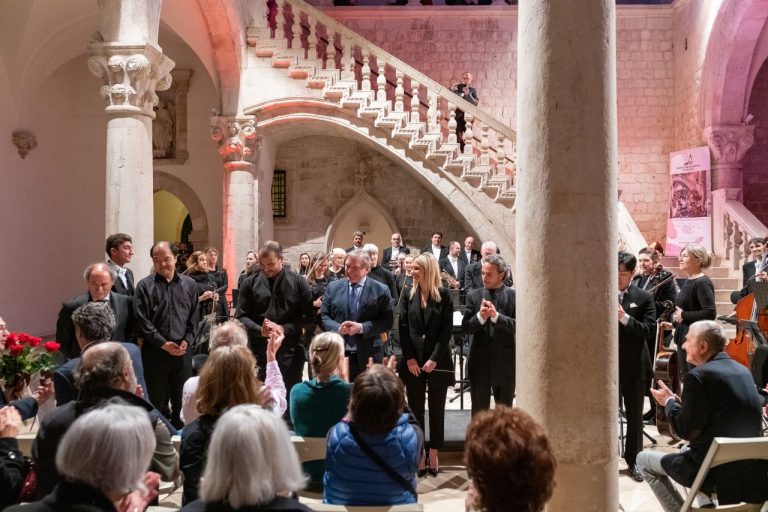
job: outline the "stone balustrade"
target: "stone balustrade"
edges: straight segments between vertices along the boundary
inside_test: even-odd
[[[728,267],[738,271],[748,260],[750,252],[748,242],[752,238],[758,237],[763,238],[768,235],[768,228],[748,210],[738,198],[738,191],[733,189],[721,189],[713,192],[713,247],[715,255],[724,258],[727,262]]]

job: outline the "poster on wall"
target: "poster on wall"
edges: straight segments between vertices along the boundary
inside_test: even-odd
[[[711,224],[710,177],[710,151],[708,145],[670,153],[670,185],[666,252],[666,256],[678,256],[683,248],[690,244],[700,245],[712,250]]]

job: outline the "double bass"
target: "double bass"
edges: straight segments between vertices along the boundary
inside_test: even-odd
[[[745,366],[747,369],[752,370],[751,363],[756,346],[763,341],[756,339],[751,334],[750,330],[746,329],[743,322],[746,321],[752,322],[757,324],[764,337],[768,335],[768,309],[760,309],[755,299],[755,294],[753,291],[738,301],[735,310],[737,321],[737,332],[735,337],[729,340],[729,342],[726,346],[725,351],[731,358]],[[755,279],[755,275],[751,280]]]
[[[676,351],[667,349],[664,345],[665,330],[661,326],[661,322],[669,322],[675,310],[675,303],[669,300],[663,301],[664,309],[657,322],[657,331],[655,343],[655,354],[653,376],[654,374],[654,386],[660,380],[674,393],[679,395],[680,391],[679,364]],[[656,425],[659,432],[661,434],[677,438],[670,425],[665,413],[664,407],[657,405],[656,410]]]

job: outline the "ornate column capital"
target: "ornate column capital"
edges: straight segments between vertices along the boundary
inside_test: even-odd
[[[218,144],[218,152],[222,158],[226,168],[250,166],[254,162],[261,144],[256,127],[256,120],[254,116],[234,117],[211,116],[211,138]]]
[[[170,72],[176,63],[163,54],[159,47],[149,43],[139,45],[105,42],[94,42],[89,45],[90,57],[88,61],[89,68],[94,75],[103,79],[105,83],[101,89],[101,95],[107,102],[106,113],[111,114],[141,114],[154,119],[153,107],[159,102],[155,91],[168,90],[172,80]]]
[[[754,125],[713,125],[705,128],[703,134],[711,151],[716,165],[731,164],[735,164],[739,163],[747,151],[754,143]]]

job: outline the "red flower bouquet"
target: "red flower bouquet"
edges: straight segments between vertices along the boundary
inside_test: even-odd
[[[44,375],[50,373],[54,366],[55,353],[60,349],[60,344],[54,341],[42,343],[42,339],[23,333],[11,333],[6,338],[5,345],[0,353],[0,377],[4,388],[20,388],[28,384],[31,376],[37,373]]]

